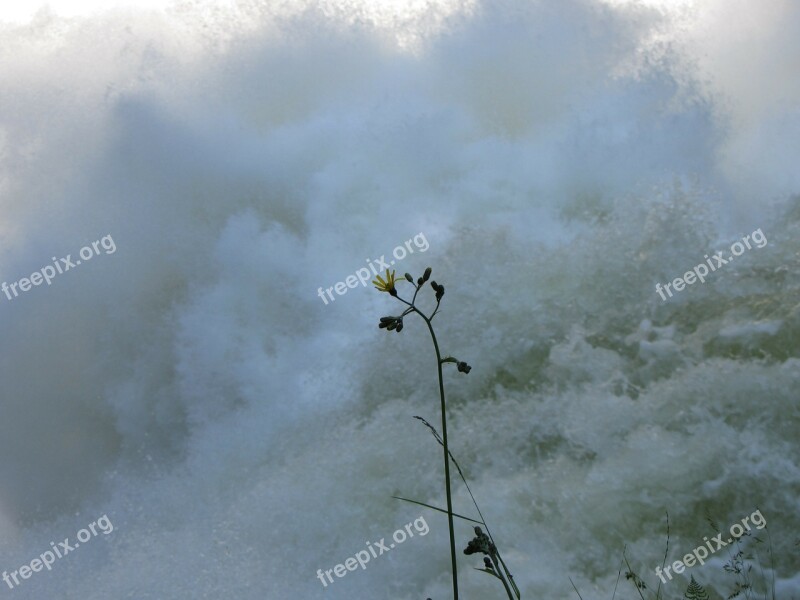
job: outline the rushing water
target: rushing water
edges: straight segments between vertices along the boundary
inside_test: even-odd
[[[43,11],[29,24],[0,26],[0,277],[9,284],[109,234],[117,247],[11,300],[0,294],[2,404],[0,408],[0,570],[13,571],[105,514],[115,527],[10,590],[0,582],[0,597],[85,599],[322,598],[446,599],[450,593],[447,524],[442,515],[390,498],[397,494],[444,506],[440,449],[413,414],[439,424],[435,356],[423,322],[408,316],[400,336],[377,329],[378,317],[397,311],[396,300],[360,285],[326,303],[317,295],[420,233],[425,241],[395,267],[418,276],[428,265],[447,291],[436,324],[442,350],[472,364],[469,376],[446,368],[451,443],[525,598],[575,598],[568,576],[587,598],[612,598],[624,544],[633,567],[654,587],[665,544],[665,511],[669,512],[671,562],[715,535],[705,516],[725,530],[759,508],[770,530],[778,598],[800,594],[798,543],[800,340],[800,73],[800,4],[786,0],[683,2],[670,7],[568,0],[373,5],[341,3],[180,4],[166,11],[112,11],[90,18],[62,18]],[[431,528],[324,588],[317,575],[423,515]],[[654,291],[757,229],[767,240],[664,301]],[[689,575],[726,597],[733,587],[723,551],[666,585],[667,597],[681,597]],[[459,555],[462,598],[501,598],[501,586],[476,570],[481,558]],[[456,511],[473,514],[464,486],[455,485]],[[472,536],[469,525],[458,523],[459,552]],[[619,598],[636,596],[622,576]]]

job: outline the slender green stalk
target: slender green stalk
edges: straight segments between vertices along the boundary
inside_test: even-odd
[[[492,555],[503,569],[507,578],[513,589],[517,599],[520,600],[521,594],[515,583],[511,574],[500,554],[488,525],[485,521],[483,514],[475,498],[460,466],[453,454],[448,451],[451,460],[456,468],[461,479],[472,501],[481,520],[477,521],[454,512],[454,516],[483,525],[486,529],[486,533],[493,545],[493,550]],[[433,426],[422,417],[418,416],[414,416],[414,418],[420,420],[431,432],[438,443],[443,446],[443,440]],[[395,498],[423,505],[443,513],[447,513],[444,510],[414,501],[396,497]],[[450,356],[442,360],[443,363],[458,361]],[[509,599],[514,600],[512,596],[509,593]]]
[[[436,354],[437,362],[441,408],[442,430],[443,450],[445,473],[445,483],[448,521],[450,544],[454,600],[458,600],[458,592],[457,569],[455,538],[453,517],[449,457],[445,396],[444,389],[442,367],[442,359],[436,336],[430,320],[422,313],[414,307],[414,311],[421,316],[427,325],[433,342]]]
[[[508,596],[509,600],[513,600],[512,592],[504,576],[499,563],[495,554],[492,554],[490,557],[494,565],[494,569],[498,577],[503,584]]]

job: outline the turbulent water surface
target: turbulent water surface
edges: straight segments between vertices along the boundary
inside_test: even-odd
[[[324,291],[410,240],[413,251],[395,266],[418,276],[428,265],[447,291],[436,324],[442,350],[474,366],[468,376],[446,368],[451,444],[525,598],[575,598],[569,576],[585,598],[612,598],[625,544],[631,565],[653,589],[664,552],[669,512],[671,562],[758,509],[769,526],[778,598],[800,597],[798,545],[800,338],[800,4],[787,0],[649,3],[576,0],[397,3],[297,2],[191,3],[144,10],[117,8],[87,18],[40,11],[30,22],[0,24],[0,279],[11,284],[108,235],[116,245],[46,283],[0,300],[2,402],[0,412],[0,569],[11,573],[104,515],[114,526],[11,589],[0,582],[0,597],[80,599],[451,598],[447,522],[442,515],[390,498],[397,494],[444,506],[440,448],[413,414],[439,424],[435,355],[423,322],[408,316],[400,336],[377,329],[378,317],[397,311],[396,300],[359,284],[342,295]],[[316,576],[422,516],[431,528],[325,587]],[[655,290],[757,230],[765,240],[664,301]],[[666,584],[666,597],[681,597],[690,575],[725,598],[733,589],[726,548]],[[481,557],[459,556],[462,598],[501,598],[498,582],[474,570]],[[456,511],[475,515],[464,487],[455,485]],[[469,524],[457,524],[459,552],[473,535]],[[618,597],[639,597],[623,574]]]

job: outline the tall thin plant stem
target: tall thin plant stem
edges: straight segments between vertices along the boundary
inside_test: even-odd
[[[454,600],[458,600],[458,591],[457,568],[455,539],[452,504],[448,441],[445,397],[442,368],[442,358],[437,340],[430,319],[414,307],[415,312],[420,315],[427,324],[434,346],[436,354],[438,371],[441,411],[443,450],[445,473],[445,484],[451,556],[452,575]]]

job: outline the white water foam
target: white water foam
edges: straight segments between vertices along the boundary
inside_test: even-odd
[[[800,219],[798,165],[798,5],[782,1],[681,3],[673,9],[627,2],[511,2],[369,5],[328,3],[181,3],[165,10],[112,10],[87,18],[42,13],[25,25],[3,25],[0,49],[0,250],[4,281],[14,281],[108,233],[119,249],[1,306],[3,404],[0,422],[0,569],[12,571],[105,512],[116,529],[6,593],[17,598],[145,599],[226,598],[447,598],[450,590],[446,519],[429,513],[430,531],[324,589],[316,576],[418,516],[422,509],[390,499],[398,494],[443,506],[440,449],[411,415],[439,422],[433,352],[422,323],[409,318],[400,336],[377,330],[378,318],[397,309],[390,297],[359,287],[326,306],[315,293],[422,230],[431,248],[399,265],[417,275],[429,264],[447,292],[437,326],[443,349],[474,365],[468,376],[447,370],[453,451],[465,468],[524,597],[573,598],[569,575],[585,596],[611,597],[624,543],[639,574],[649,576],[664,554],[664,510],[669,511],[674,560],[711,535],[706,512],[725,527],[760,508],[771,528],[780,594],[797,594],[798,369]],[[770,240],[665,304],[653,289],[759,227]],[[481,560],[460,556],[463,597],[500,597],[494,581],[470,569]],[[717,563],[689,570],[700,582],[727,595],[732,581]],[[469,513],[469,498],[457,485],[456,506]],[[459,545],[465,547],[472,529],[459,524]]]

